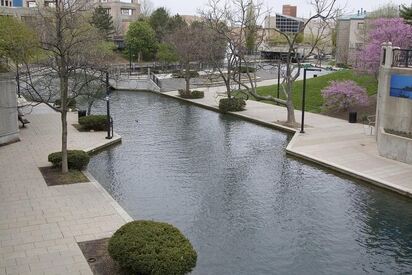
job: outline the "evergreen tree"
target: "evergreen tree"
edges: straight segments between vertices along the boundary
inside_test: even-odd
[[[101,32],[104,36],[106,40],[110,39],[114,32],[113,20],[111,15],[109,14],[108,10],[99,5],[99,6],[95,8],[93,13],[92,18],[90,23],[100,30]]]
[[[149,23],[152,28],[155,32],[156,36],[158,42],[163,42],[164,39],[167,33],[167,29],[169,22],[170,17],[169,13],[165,8],[161,7],[161,8],[156,9],[151,15],[149,19]]]
[[[412,6],[410,7],[408,7],[404,5],[402,5],[400,9],[400,16],[403,18],[410,24],[412,23]]]

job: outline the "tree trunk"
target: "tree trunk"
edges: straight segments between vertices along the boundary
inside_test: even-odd
[[[91,114],[91,110],[94,102],[93,101],[89,101],[88,103],[87,114],[89,117]]]
[[[62,106],[61,107],[61,111],[62,133],[62,172],[63,174],[68,173],[69,169],[68,170],[68,165],[67,142],[67,113],[68,91],[68,77],[64,61],[62,61],[62,65],[63,63],[60,79],[61,102]]]
[[[186,92],[189,93],[190,93],[190,64],[187,62],[185,65],[185,76],[186,88]]]
[[[291,125],[295,125],[296,124],[294,108],[293,101],[293,92],[292,88],[293,88],[290,78],[287,82],[287,88],[286,86],[287,92],[287,98],[286,102],[287,112],[287,124]]]
[[[68,167],[67,140],[67,110],[62,110],[61,116],[62,128],[62,172],[63,174],[68,173]]]

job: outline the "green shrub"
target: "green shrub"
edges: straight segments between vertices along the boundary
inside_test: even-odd
[[[190,242],[179,230],[170,224],[151,221],[134,221],[124,225],[118,230],[114,234],[110,240],[108,250],[111,257],[123,268],[130,273],[135,274],[185,274],[191,271],[195,267],[197,259],[197,254]]]
[[[79,120],[79,124],[86,130],[104,131],[107,130],[107,116],[105,115],[91,115],[89,116],[80,117]]]
[[[172,74],[172,77],[177,78],[185,78],[186,71],[185,73],[185,71],[181,72],[183,71],[177,71]],[[191,71],[189,72],[190,74],[190,78],[192,78],[199,77],[199,73],[196,71]]]
[[[192,91],[188,91],[181,89],[177,92],[179,92],[179,96],[183,98],[190,99],[196,99],[203,98],[204,96],[204,92],[202,91],[198,91],[196,90]]]
[[[220,111],[225,112],[230,112],[241,111],[245,109],[246,103],[244,99],[240,98],[235,98],[231,97],[233,98],[224,98],[219,101],[219,107]]]
[[[75,109],[77,104],[76,99],[72,98],[69,98],[67,102],[67,107],[73,109]],[[54,103],[55,105],[60,107],[61,105],[61,99],[56,99]]]
[[[82,170],[86,168],[90,160],[90,158],[87,152],[80,150],[68,150],[68,165],[69,169]],[[52,163],[54,167],[61,167],[62,159],[62,153],[60,152],[56,152],[48,155],[48,161]]]
[[[241,74],[242,73],[247,73],[247,72],[251,73],[255,73],[256,72],[256,68],[252,67],[246,67],[248,66],[243,67],[243,65],[240,69]]]

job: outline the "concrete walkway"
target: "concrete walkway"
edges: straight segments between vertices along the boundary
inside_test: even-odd
[[[47,161],[47,155],[52,152],[60,150],[60,116],[47,107],[41,105],[34,108],[33,112],[25,117],[32,122],[20,132],[21,142],[11,144],[0,148],[0,274],[92,274],[87,262],[76,242],[108,237],[123,224],[131,219],[94,179],[89,183],[84,183],[62,186],[48,187],[39,171],[38,167],[50,165]],[[119,135],[110,141],[105,139],[106,133],[100,132],[91,133],[87,132],[78,132],[71,124],[77,122],[77,113],[72,113],[68,115],[69,125],[69,148],[91,150],[120,140]]]
[[[367,126],[360,124],[351,124],[343,120],[307,112],[305,116],[306,125],[305,134],[300,134],[297,130],[283,126],[281,122],[286,120],[286,108],[249,100],[245,110],[233,114],[239,117],[272,127],[295,133],[292,140],[287,148],[288,153],[322,165],[337,171],[392,190],[408,196],[412,198],[412,166],[407,164],[380,157],[378,153],[375,137],[370,135],[370,130]],[[199,105],[214,110],[218,110],[218,103],[215,97],[217,91],[225,91],[220,87],[204,89],[205,95],[204,99],[186,100]],[[177,91],[164,93],[164,94],[179,99]],[[295,111],[296,120],[300,121],[301,111]],[[265,86],[264,82],[258,86]]]

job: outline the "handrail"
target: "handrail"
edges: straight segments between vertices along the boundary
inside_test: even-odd
[[[411,67],[412,69],[412,49],[393,49],[393,58],[392,67],[400,67],[407,68]]]

